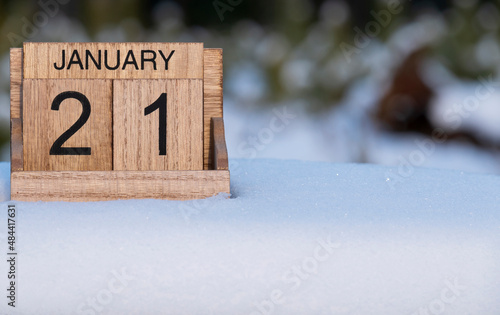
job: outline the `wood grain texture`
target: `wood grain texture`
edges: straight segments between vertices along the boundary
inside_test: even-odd
[[[22,58],[23,52],[21,48],[11,48],[10,51],[10,118],[22,118],[22,91],[23,69],[23,65]]]
[[[89,171],[94,170],[112,170],[112,80],[38,80],[24,79],[23,84],[23,137],[24,171],[73,170]],[[87,122],[72,136],[66,142],[62,147],[91,147],[91,155],[49,155],[50,149],[54,142],[80,118],[83,106],[77,99],[67,99],[62,102],[59,110],[51,110],[51,105],[55,97],[65,91],[74,91],[84,94],[88,99],[91,105],[91,113]]]
[[[226,144],[225,139],[224,125],[223,118],[212,118],[212,139],[214,148],[213,167],[214,170],[228,170],[228,156]]]
[[[170,79],[168,80],[114,80],[113,122],[114,138],[114,170],[203,170],[203,81],[196,79]],[[143,110],[157,100],[162,93],[167,93],[166,156],[159,155],[159,109],[146,116]]]
[[[24,79],[145,79],[184,78],[203,79],[203,43],[34,43],[24,43]],[[165,61],[173,50],[176,50],[169,60],[167,71]],[[62,53],[65,49],[65,63],[63,63]],[[121,52],[119,60],[117,51]],[[153,58],[155,62],[146,61]],[[62,67],[61,71],[55,68]],[[130,57],[128,51],[132,51]],[[102,57],[99,63],[99,55]],[[111,69],[118,65],[116,69]],[[96,64],[100,66],[99,70]]]
[[[211,117],[223,117],[223,53],[222,49],[205,49],[204,52],[204,142],[204,169],[207,170],[211,169],[213,164],[212,160],[214,148],[211,138]]]
[[[66,171],[38,172],[12,172],[11,191],[11,200],[28,201],[98,201],[124,199],[165,199],[182,200],[207,198],[219,193],[230,193],[229,171],[106,171],[70,172]]]
[[[11,134],[10,151],[11,157],[10,155],[11,165],[11,172],[22,171],[24,167],[23,164],[23,149],[22,126],[22,120],[19,118],[14,118],[10,120]]]

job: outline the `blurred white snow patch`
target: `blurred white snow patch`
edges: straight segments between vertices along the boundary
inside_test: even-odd
[[[97,40],[101,42],[122,42],[126,41],[127,35],[125,31],[121,26],[109,25],[107,25],[100,30],[96,36]]]
[[[238,98],[238,100],[244,100],[247,102],[255,102],[264,96],[267,91],[267,83],[262,69],[255,64],[248,62],[247,62],[234,65],[227,74],[227,79],[224,80],[225,87],[230,93]]]
[[[244,108],[236,105],[234,101],[226,98],[224,109],[224,116],[226,135],[226,141],[230,158],[266,158],[329,161],[331,158],[330,149],[324,140],[320,124],[308,115],[300,105],[292,103],[286,105],[263,109],[250,107]]]
[[[424,58],[420,64],[419,73],[426,84],[430,87],[436,88],[439,91],[441,88],[453,85],[459,83],[455,75],[438,60],[435,58]]]
[[[69,18],[63,14],[58,14],[51,18],[48,23],[44,27],[40,28],[40,33],[36,37],[36,41],[42,42],[45,41],[50,42],[54,41],[58,41],[65,42],[63,41],[74,42],[87,42],[91,40],[91,39],[84,26],[78,20]]]
[[[447,32],[447,26],[443,17],[436,12],[420,15],[414,22],[408,23],[394,32],[389,40],[389,46],[393,47],[404,54],[408,54],[413,51],[422,47],[424,47],[436,42]]]
[[[277,33],[271,33],[266,35],[264,39],[259,43],[255,49],[255,52],[257,57],[261,63],[267,66],[273,66],[282,61],[288,52],[290,48],[290,44],[286,37],[281,34]]]
[[[374,105],[381,92],[374,79],[366,79],[360,80],[347,92],[344,102],[334,108],[319,114],[308,113],[306,109],[308,104],[302,100],[287,102],[275,107],[261,107],[243,106],[235,100],[229,97],[225,97],[224,112],[224,118],[228,151],[231,158],[268,158],[336,162],[347,162],[358,161],[363,152],[367,136],[371,131],[373,127],[366,114]],[[283,120],[283,116],[289,115],[288,119]]]
[[[311,87],[312,83],[311,77],[315,66],[313,62],[307,59],[293,59],[286,62],[281,71],[280,75],[280,79],[283,86],[291,93]]]
[[[497,37],[491,34],[486,34],[481,38],[480,42],[476,45],[475,52],[475,57],[476,61],[481,68],[486,70],[489,69],[495,69],[498,65],[500,61],[500,45],[498,41]]]
[[[450,132],[466,131],[471,132],[491,141],[500,141],[500,82],[498,78],[480,78],[480,83],[474,82],[458,82],[454,84],[440,88],[436,98],[431,105],[430,119],[436,125]]]

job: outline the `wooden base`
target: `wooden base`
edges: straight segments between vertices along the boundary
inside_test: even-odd
[[[11,199],[22,201],[99,201],[125,199],[164,199],[179,200],[198,199],[210,197],[219,193],[230,193],[229,170],[218,170],[216,171],[52,171],[48,172],[34,171],[12,172],[11,177]]]

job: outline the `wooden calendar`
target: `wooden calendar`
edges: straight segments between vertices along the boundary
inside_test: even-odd
[[[184,200],[210,197],[218,193],[229,193],[229,170],[222,115],[222,49],[205,49],[202,43],[25,43],[22,48],[15,48],[10,51],[11,73],[11,199],[30,201],[83,201],[150,198]]]

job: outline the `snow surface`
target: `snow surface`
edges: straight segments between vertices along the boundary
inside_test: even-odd
[[[0,240],[6,253],[7,204],[15,204],[17,209],[18,265],[18,303],[16,309],[8,308],[5,296],[0,304],[0,313],[17,314],[384,314],[482,314],[500,314],[500,188],[500,177],[451,171],[416,168],[410,176],[400,176],[396,167],[255,159],[251,160],[231,160],[231,199],[218,196],[206,200],[181,202],[152,200],[75,203],[56,202],[44,203],[9,202],[9,163],[0,163],[0,189],[1,207]],[[7,264],[5,259],[0,268],[3,288],[7,285]]]

